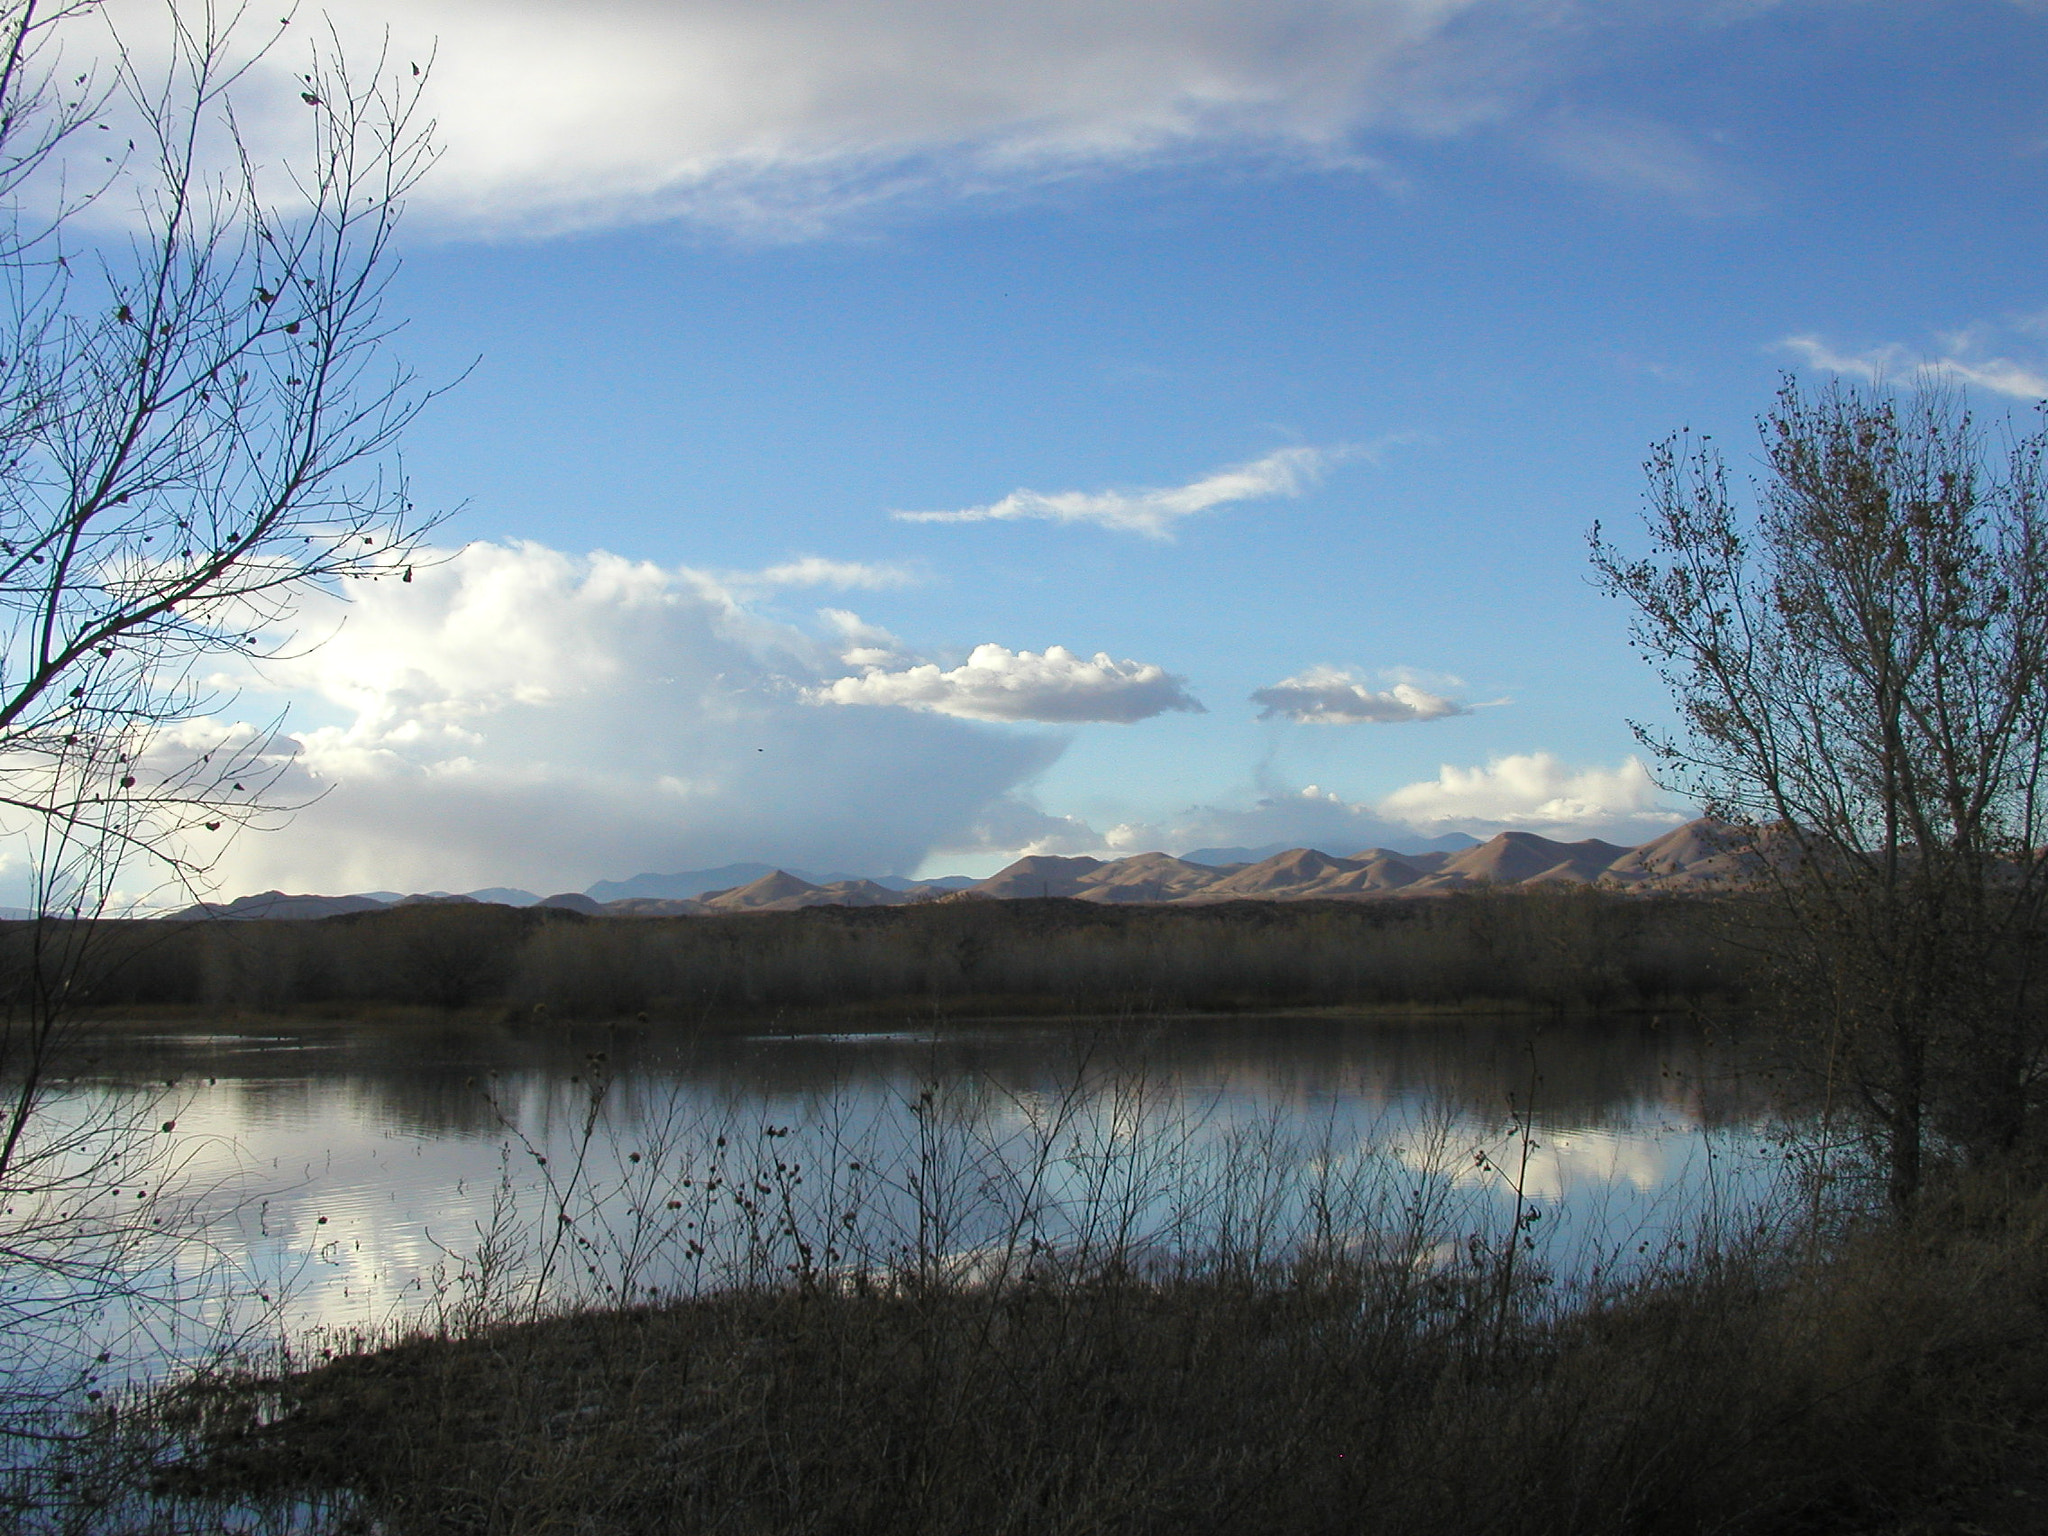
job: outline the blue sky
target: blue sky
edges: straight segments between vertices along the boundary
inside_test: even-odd
[[[409,211],[394,348],[429,381],[468,375],[422,418],[405,451],[419,501],[455,510],[434,537],[449,557],[414,583],[306,614],[328,645],[259,679],[245,700],[289,705],[298,785],[326,795],[283,829],[243,838],[221,869],[227,888],[579,888],[597,879],[751,859],[874,874],[993,869],[1017,854],[1306,841],[1336,853],[1454,830],[1645,839],[1686,813],[1643,773],[1626,721],[1660,717],[1660,693],[1626,648],[1624,616],[1586,582],[1586,528],[1632,524],[1649,443],[1682,426],[1713,432],[1742,470],[1781,372],[1814,381],[1945,364],[1985,412],[2024,412],[2048,386],[2048,7],[2005,3],[1594,3],[1590,0],[1011,0],[999,7],[920,0],[613,0],[606,4],[346,0],[341,35],[436,53],[431,98],[447,153]]]

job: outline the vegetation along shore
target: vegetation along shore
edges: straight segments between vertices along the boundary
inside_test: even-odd
[[[312,1017],[395,1007],[505,1019],[660,1019],[711,1027],[775,1015],[832,1021],[1005,1015],[1272,1011],[1299,1008],[1579,1011],[1740,1007],[1753,985],[1757,963],[1727,904],[1566,888],[1393,902],[1220,902],[1193,906],[1111,905],[1057,897],[612,921],[554,908],[430,903],[307,921],[100,922],[73,990],[87,1017]],[[23,978],[36,924],[0,925],[0,960]]]

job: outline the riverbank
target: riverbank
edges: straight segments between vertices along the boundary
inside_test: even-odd
[[[1577,1012],[1739,1006],[1754,988],[1752,953],[1731,935],[1732,901],[1622,896],[1585,889],[1451,896],[1427,902],[1235,902],[1193,907],[1114,905],[1059,898],[636,920],[595,920],[567,911],[465,904],[390,909],[301,922],[103,923],[84,936],[74,1000],[90,1017],[151,1018],[194,1012],[253,1019],[375,1016],[383,1010],[430,1010],[452,1017],[655,1020],[696,1025],[830,1014],[898,1023],[917,1018],[1268,1013],[1307,1009]],[[26,925],[0,925],[0,980],[31,988]]]
[[[1261,1007],[1250,999],[1242,1009],[1076,1012],[1068,999],[968,996],[940,1010],[925,999],[907,997],[733,1011],[691,1019],[646,1014],[596,1019],[490,1005],[453,1010],[391,1003],[355,1007],[330,1001],[277,1011],[199,1005],[80,1008],[65,1028],[77,1044],[150,1035],[197,1037],[225,1034],[352,1032],[366,1028],[419,1031],[544,1031],[554,1028],[631,1027],[713,1038],[900,1036],[906,1034],[937,1039],[967,1031],[1009,1028],[1058,1028],[1082,1034],[1208,1026],[1255,1017],[1297,1024],[1317,1022],[1456,1025],[1487,1021],[1656,1023],[1667,1018],[1739,1028],[1753,1016],[1751,1008],[1679,998],[1604,1007],[1482,997],[1435,1003],[1392,1002]]]
[[[1828,1236],[1784,1220],[1680,1241],[1632,1279],[1559,1291],[1538,1268],[1512,1269],[1519,1239],[1457,1256],[1308,1248],[1283,1265],[1184,1262],[1163,1272],[1106,1260],[1075,1271],[1027,1262],[1001,1283],[952,1284],[905,1269],[846,1284],[805,1272],[699,1299],[523,1320],[492,1317],[287,1371],[190,1381],[155,1401],[146,1417],[179,1451],[157,1486],[200,1504],[350,1508],[353,1528],[391,1531],[699,1531],[1467,1533],[1958,1533],[2039,1531],[2048,1519],[2048,1203],[2037,1164],[1951,1178],[1905,1226],[1850,1223]]]

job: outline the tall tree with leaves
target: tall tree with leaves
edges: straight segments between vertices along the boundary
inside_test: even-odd
[[[44,1109],[54,1050],[93,927],[117,881],[193,883],[236,827],[260,812],[276,761],[266,732],[223,728],[208,671],[286,643],[295,598],[361,578],[408,580],[410,552],[423,531],[392,450],[428,395],[388,359],[384,298],[401,204],[431,160],[430,128],[418,111],[423,69],[407,60],[352,71],[329,35],[304,47],[291,78],[275,65],[296,45],[292,22],[252,40],[241,12],[196,0],[104,11],[94,0],[0,0],[0,829],[26,862],[35,921],[8,936],[13,972],[0,980],[0,1270],[11,1309],[0,1326],[21,1347],[22,1306],[104,1296],[130,1267],[121,1255],[147,1228],[133,1207],[110,1214],[96,1193],[138,1129],[121,1119],[54,1122]],[[242,126],[252,106],[267,125],[260,146]]]
[[[1628,555],[1593,530],[1593,563],[1602,587],[1632,607],[1634,644],[1659,671],[1679,708],[1677,730],[1637,729],[1671,787],[1697,798],[1751,854],[1758,888],[1772,899],[1788,987],[1782,1002],[1808,1024],[1830,1097],[1855,1109],[1881,1161],[1894,1204],[1912,1201],[1932,1147],[1982,1159],[2016,1143],[2037,1111],[2048,1025],[2038,975],[2048,926],[2048,536],[2048,428],[1984,430],[1951,391],[1930,383],[1908,394],[1836,384],[1810,394],[1789,379],[1761,425],[1764,473],[1754,505],[1740,506],[1712,441],[1681,434],[1659,445],[1648,462],[1647,554]]]

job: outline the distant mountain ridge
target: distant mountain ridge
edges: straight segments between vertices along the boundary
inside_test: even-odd
[[[633,899],[686,900],[719,891],[733,889],[781,872],[820,887],[860,880],[864,877],[840,873],[818,875],[802,869],[782,870],[766,863],[737,863],[713,868],[665,874],[643,873],[622,881],[598,881],[583,893],[601,904]],[[950,890],[976,884],[971,877],[951,876],[928,882],[917,882],[893,876],[875,877],[872,882],[890,890],[902,891],[933,884]],[[485,892],[476,892],[480,899],[487,899]]]
[[[389,893],[330,897],[267,892],[223,904],[202,903],[173,915],[181,919],[314,918],[411,904],[472,903],[487,897],[526,897],[515,904],[569,909],[588,915],[625,917],[791,910],[815,906],[878,906],[952,900],[1062,898],[1111,903],[1197,903],[1236,900],[1356,900],[1427,896],[1463,890],[1522,889],[1583,885],[1620,890],[1699,892],[1732,887],[1748,877],[1751,859],[1719,824],[1700,818],[1633,848],[1591,839],[1566,843],[1525,832],[1502,832],[1487,842],[1409,852],[1374,847],[1344,858],[1309,848],[1288,848],[1254,861],[1213,864],[1153,851],[1109,861],[1083,856],[1028,855],[983,881],[954,877],[928,883],[835,876],[820,880],[766,865],[742,864],[669,876],[642,876],[540,899],[500,888],[461,896],[442,893],[387,899]],[[686,895],[660,894],[718,875],[745,877],[722,887],[700,886]]]
[[[1177,857],[1189,863],[1214,865],[1255,863],[1300,846],[1281,841],[1252,847],[1214,847],[1189,850]],[[1480,840],[1465,833],[1453,833],[1431,838],[1409,837],[1400,839],[1398,846],[1389,846],[1386,851],[1409,855],[1437,852],[1455,852],[1479,845]]]

